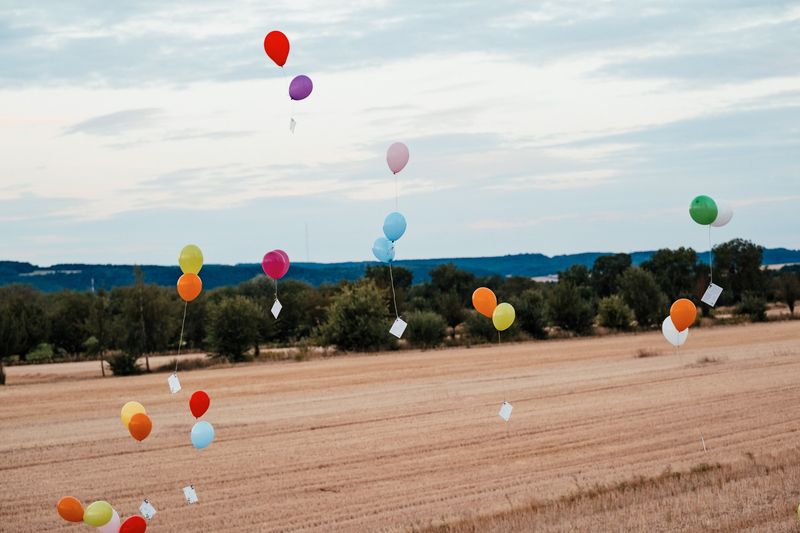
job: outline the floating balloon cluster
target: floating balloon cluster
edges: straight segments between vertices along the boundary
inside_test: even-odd
[[[689,327],[695,322],[697,310],[696,306],[690,299],[682,298],[674,302],[671,306],[669,316],[665,318],[662,324],[662,333],[668,342],[677,347],[681,346],[686,342],[689,332]]]
[[[213,441],[215,434],[213,426],[208,421],[199,421],[194,424],[191,431],[190,438],[192,443],[195,448],[202,449],[208,447]],[[200,418],[205,414],[210,405],[210,398],[206,392],[201,390],[193,393],[189,402],[190,410],[195,418]]]
[[[152,430],[152,422],[150,418],[146,413],[144,406],[140,403],[135,401],[129,401],[122,407],[120,416],[123,424],[125,425],[132,437],[138,441],[142,441],[149,436]]]
[[[145,519],[137,515],[129,517],[123,522],[115,509],[107,501],[95,501],[84,510],[79,500],[71,496],[64,496],[57,502],[57,512],[65,521],[77,523],[82,522],[96,528],[99,533],[145,533],[147,526]]]
[[[492,319],[493,324],[498,333],[506,330],[511,327],[515,319],[515,309],[510,303],[502,303],[498,304],[496,296],[493,291],[485,287],[480,287],[473,292],[472,301],[474,308],[481,314]]]
[[[277,249],[266,253],[262,259],[261,265],[265,275],[274,281],[275,291],[275,300],[272,309],[273,316],[277,319],[282,307],[278,299],[278,280],[284,277],[290,268],[290,262],[287,252]]]
[[[726,202],[716,202],[708,196],[701,195],[694,198],[690,205],[689,212],[692,219],[697,223],[701,225],[710,225],[716,227],[722,227],[729,223],[733,216],[733,212],[731,206]]]
[[[266,53],[279,67],[283,68],[287,61],[290,49],[290,44],[288,39],[285,34],[280,31],[275,30],[268,33],[264,40],[264,49]],[[289,87],[289,95],[292,100],[302,100],[308,97],[311,93],[313,89],[313,84],[310,78],[306,75],[298,75],[291,80]]]
[[[198,297],[202,290],[202,282],[198,274],[203,266],[203,255],[199,247],[193,244],[189,244],[182,249],[179,256],[179,264],[183,273],[180,277],[177,283],[177,291],[180,297],[187,303],[192,301]]]

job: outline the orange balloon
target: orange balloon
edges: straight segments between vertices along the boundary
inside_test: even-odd
[[[673,303],[670,310],[670,317],[676,329],[680,332],[685,330],[694,323],[695,319],[696,319],[697,309],[694,303],[690,299],[682,298]]]
[[[177,282],[177,292],[184,301],[188,302],[192,301],[198,297],[202,290],[202,280],[195,274],[188,273],[182,275]]]
[[[152,429],[152,422],[148,415],[141,413],[137,413],[132,417],[128,426],[129,432],[136,440],[141,441],[145,439],[150,433]]]
[[[79,500],[71,496],[65,496],[60,499],[57,504],[57,510],[59,515],[65,520],[71,522],[83,522],[84,510]]]
[[[491,318],[495,309],[497,306],[497,299],[495,294],[489,289],[485,287],[480,287],[473,292],[472,299],[473,306],[479,313]]]

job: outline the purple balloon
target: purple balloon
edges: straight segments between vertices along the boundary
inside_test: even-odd
[[[313,89],[313,84],[310,78],[304,75],[298,75],[290,82],[289,93],[292,100],[300,100],[304,99],[310,95]]]

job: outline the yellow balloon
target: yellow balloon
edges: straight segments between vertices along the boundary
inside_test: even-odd
[[[183,273],[186,274],[198,274],[203,266],[203,255],[199,247],[190,243],[182,249],[179,258],[179,264]]]
[[[500,303],[495,309],[492,316],[492,320],[495,327],[498,331],[503,331],[509,328],[513,323],[515,319],[515,310],[509,303]]]
[[[134,415],[138,413],[142,413],[146,414],[145,408],[138,402],[132,401],[127,403],[122,407],[121,414],[121,419],[123,424],[128,427],[131,419]]]
[[[87,524],[94,527],[99,527],[105,525],[112,519],[113,513],[111,505],[105,501],[96,501],[87,507],[84,513],[83,521]]]

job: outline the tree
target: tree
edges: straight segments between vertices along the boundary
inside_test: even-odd
[[[547,338],[547,333],[546,328],[549,322],[549,314],[548,303],[541,289],[535,288],[531,288],[524,291],[517,296],[510,299],[516,313],[516,321],[521,329],[536,339],[543,339]]]
[[[457,268],[454,264],[448,263],[433,268],[430,272],[430,286],[433,291],[440,294],[451,293],[455,293],[458,297],[461,303],[462,307],[466,307],[471,300],[471,295],[475,288],[475,276],[471,273]]]
[[[749,241],[741,239],[734,239],[713,248],[713,255],[715,283],[725,288],[723,295],[728,302],[738,302],[746,292],[751,292],[763,294],[765,289],[765,274],[761,269],[763,248]]]
[[[736,307],[735,312],[738,315],[743,315],[749,317],[750,320],[757,322],[766,321],[766,300],[761,294],[747,291],[743,294],[739,303]]]
[[[629,254],[621,253],[620,254],[601,256],[596,259],[591,270],[591,283],[596,294],[601,298],[615,294],[618,290],[618,285],[619,279],[623,272],[631,266],[631,257]]]
[[[12,355],[17,355],[24,359],[26,354],[42,343],[46,341],[46,318],[44,302],[41,294],[30,286],[20,285],[11,285],[0,289],[0,385],[5,383],[5,376],[3,366],[3,359]]]
[[[560,279],[549,295],[549,309],[553,324],[565,330],[572,331],[580,335],[588,334],[592,328],[595,315],[592,302],[584,296],[578,286],[571,281],[564,281]]]
[[[680,247],[676,250],[664,249],[657,250],[649,260],[642,263],[641,267],[652,274],[661,289],[671,301],[684,297],[688,297],[692,295],[697,275],[697,253],[691,248]]]
[[[598,308],[598,320],[600,325],[604,327],[616,329],[625,330],[629,328],[634,316],[633,312],[630,308],[619,295],[611,295],[600,300]]]
[[[335,345],[338,349],[364,351],[375,350],[388,345],[390,341],[388,331],[390,324],[387,312],[387,295],[370,280],[365,280],[353,285],[345,286],[335,298],[329,308],[326,322],[318,329],[321,342],[327,345]]]
[[[216,354],[233,362],[243,361],[248,350],[256,344],[258,337],[258,322],[262,319],[261,311],[257,305],[250,300],[242,296],[235,296],[230,298],[226,298],[211,306],[210,312],[209,345]]]
[[[796,273],[788,271],[782,271],[775,279],[775,286],[777,290],[778,297],[789,306],[790,314],[794,314],[796,300],[800,299],[800,273]]]
[[[665,314],[667,305],[666,297],[655,280],[652,274],[645,270],[635,267],[631,267],[620,277],[620,295],[626,304],[632,309],[637,322],[640,327],[648,327],[660,323]]]
[[[97,293],[93,295],[84,325],[85,333],[90,336],[84,343],[84,348],[87,353],[97,356],[101,364],[101,374],[105,377],[105,367],[104,365],[105,353],[112,343],[112,327],[111,322],[109,297],[102,288]]]
[[[436,294],[435,300],[435,311],[444,318],[448,326],[454,330],[458,325],[464,321],[466,309],[461,297],[454,291]]]
[[[49,340],[52,345],[65,351],[70,354],[77,354],[83,351],[83,344],[90,335],[87,331],[86,326],[90,311],[92,299],[91,293],[83,293],[72,291],[62,291],[50,296],[50,310],[49,314],[50,328]]]

